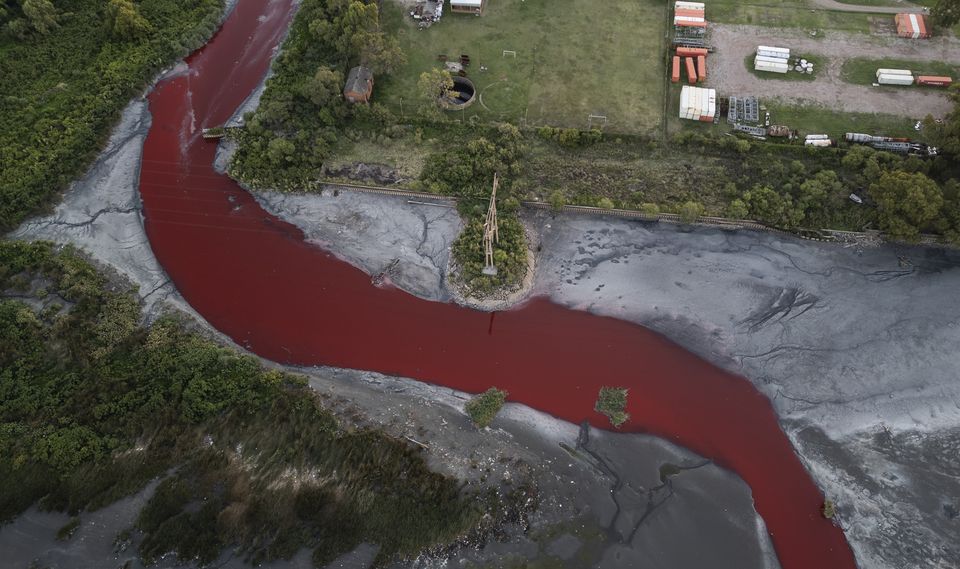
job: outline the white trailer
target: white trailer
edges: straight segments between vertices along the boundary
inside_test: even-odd
[[[908,86],[913,84],[914,82],[912,75],[890,75],[885,74],[878,76],[877,82],[882,85],[895,85]]]
[[[892,69],[880,68],[876,70],[876,75],[878,78],[882,75],[912,75],[912,71],[905,69]]]
[[[785,63],[774,63],[759,61],[755,61],[755,70],[760,71],[771,72],[784,74],[788,72],[789,66]]]
[[[775,64],[788,64],[788,59],[786,58],[773,57],[769,56],[757,55],[755,58],[755,64],[758,62],[772,63]]]
[[[757,55],[761,55],[788,59],[790,56],[790,49],[768,46],[758,46],[756,51]]]

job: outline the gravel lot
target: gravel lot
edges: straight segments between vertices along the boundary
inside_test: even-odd
[[[707,86],[725,94],[755,95],[762,99],[777,98],[781,100],[825,105],[833,109],[852,112],[872,112],[921,118],[927,115],[942,116],[953,107],[945,91],[933,91],[907,87],[896,90],[844,83],[839,76],[845,59],[862,57],[881,58],[886,57],[922,61],[960,60],[960,43],[956,39],[943,37],[922,41],[860,35],[830,31],[824,39],[813,38],[801,30],[787,30],[764,27],[714,24],[710,29],[710,42],[718,50],[709,56]],[[829,59],[826,68],[817,71],[818,77],[810,82],[758,78],[745,67],[743,58],[753,53],[758,45],[773,45],[791,48],[792,52],[800,54],[821,55]]]

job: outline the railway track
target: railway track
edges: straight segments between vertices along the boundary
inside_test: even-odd
[[[575,205],[564,205],[559,211],[569,213],[604,216],[655,222],[692,225],[733,230],[743,229],[782,234],[809,240],[822,241],[853,241],[857,239],[871,240],[878,237],[877,232],[859,232],[825,229],[816,230],[788,231],[766,225],[755,220],[736,219],[708,216],[702,216],[692,223],[683,221],[680,215],[667,213],[649,214],[635,210],[613,209]],[[454,197],[394,188],[345,182],[321,181],[322,188],[339,189],[437,202],[453,205],[459,200]],[[921,235],[920,243],[924,245],[946,246],[936,235]],[[525,201],[521,205],[534,209],[545,210],[556,209],[551,205],[543,202]]]

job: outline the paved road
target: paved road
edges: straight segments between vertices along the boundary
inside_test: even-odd
[[[901,6],[875,6],[848,4],[839,2],[836,0],[810,0],[813,4],[819,7],[831,10],[848,12],[875,13],[893,14],[900,13],[927,13],[926,8],[903,2]]]

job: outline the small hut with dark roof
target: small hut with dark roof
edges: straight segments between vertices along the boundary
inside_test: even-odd
[[[343,93],[346,100],[352,103],[364,102],[368,102],[372,94],[374,81],[372,71],[368,68],[361,66],[356,66],[350,70],[346,81]]]

